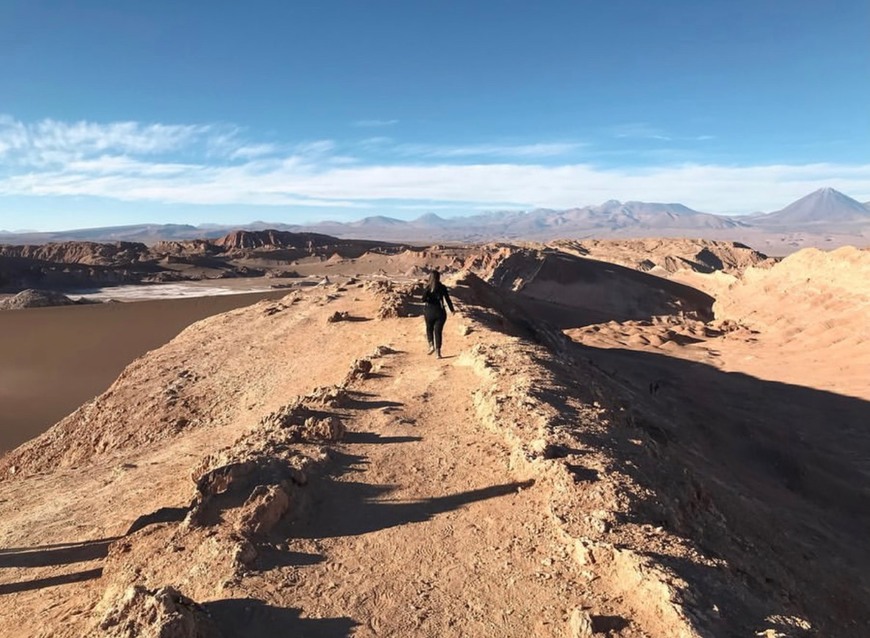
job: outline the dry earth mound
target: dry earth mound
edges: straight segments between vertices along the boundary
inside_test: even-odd
[[[604,318],[620,320],[642,319],[661,314],[683,314],[704,318],[711,318],[713,298],[693,288],[629,268],[550,250],[524,249],[513,249],[503,256],[493,268],[489,279],[497,288],[521,292],[523,297],[540,303],[538,310],[542,317],[560,324],[566,321],[574,326],[597,322]]]
[[[841,326],[851,333],[863,326],[854,322],[867,319],[867,304],[870,299],[870,249],[843,247],[829,252],[811,248],[790,255],[772,269],[749,269],[741,282],[735,283],[722,299],[717,300],[715,310],[718,317],[743,322],[764,329],[776,328],[791,330],[786,325],[805,330],[818,324],[818,312],[825,313],[825,329]]]
[[[71,305],[79,303],[60,293],[49,291],[28,289],[0,302],[0,310],[8,310],[43,307]]]
[[[613,263],[663,276],[681,270],[689,270],[701,273],[723,272],[737,276],[749,267],[770,267],[776,262],[763,254],[737,242],[669,238],[663,239],[556,241],[548,244],[562,251],[602,261]]]
[[[614,321],[566,330],[595,365],[638,394],[645,393],[661,418],[653,428],[654,437],[680,455],[680,464],[692,468],[705,496],[723,516],[718,541],[710,524],[697,527],[688,535],[710,545],[733,566],[752,563],[754,571],[807,601],[813,596],[809,588],[797,595],[802,583],[815,583],[827,603],[830,629],[809,635],[851,635],[845,617],[865,617],[869,607],[856,599],[855,591],[870,592],[865,577],[841,565],[867,560],[858,538],[870,532],[867,510],[870,479],[865,461],[870,444],[862,424],[870,419],[870,392],[866,383],[870,362],[866,327],[870,309],[870,251],[846,247],[828,253],[812,249],[798,252],[771,268],[749,268],[740,279],[722,287],[715,304],[716,320],[704,323],[671,316],[644,321]],[[838,565],[835,577],[825,563]],[[703,470],[690,459],[702,459]],[[747,543],[740,551],[733,543]]]
[[[870,387],[867,383],[870,372],[870,249],[843,247],[829,252],[816,249],[806,249],[793,254],[771,269],[749,269],[741,281],[736,282],[718,296],[714,309],[717,318],[750,328],[758,333],[769,351],[766,357],[752,357],[752,352],[740,348],[725,362],[729,369],[739,369],[738,356],[749,363],[747,371],[762,376],[835,391],[870,399]]]
[[[643,349],[703,362],[727,370],[746,372],[765,378],[830,390],[860,397],[868,397],[866,379],[870,365],[866,339],[870,273],[867,249],[844,247],[833,251],[801,250],[773,266],[766,261],[742,270],[717,271],[707,274],[683,269],[670,274],[669,278],[705,291],[717,299],[713,307],[715,322],[703,322],[661,314],[644,319],[621,320],[617,318],[584,326],[580,321],[564,326],[573,338],[595,347]]]

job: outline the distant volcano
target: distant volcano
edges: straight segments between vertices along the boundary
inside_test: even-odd
[[[870,222],[870,210],[863,204],[832,188],[822,188],[796,201],[782,209],[753,219],[753,224],[768,226],[788,226],[812,224],[833,223]]]

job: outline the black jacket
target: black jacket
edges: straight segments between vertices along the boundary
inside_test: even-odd
[[[443,310],[445,305],[449,308],[451,312],[454,312],[454,308],[447,289],[443,284],[438,283],[435,288],[434,292],[429,290],[428,285],[424,290],[422,297],[423,302],[428,305],[431,305]]]

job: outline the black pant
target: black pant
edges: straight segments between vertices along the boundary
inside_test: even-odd
[[[440,351],[442,342],[442,335],[443,329],[447,316],[446,310],[439,305],[426,303],[424,309],[424,315],[426,327],[427,339],[430,345],[434,347],[437,351]]]

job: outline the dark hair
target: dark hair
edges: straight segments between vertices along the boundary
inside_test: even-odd
[[[430,270],[427,286],[426,286],[429,291],[434,293],[437,287],[440,282],[440,274],[438,270]]]

